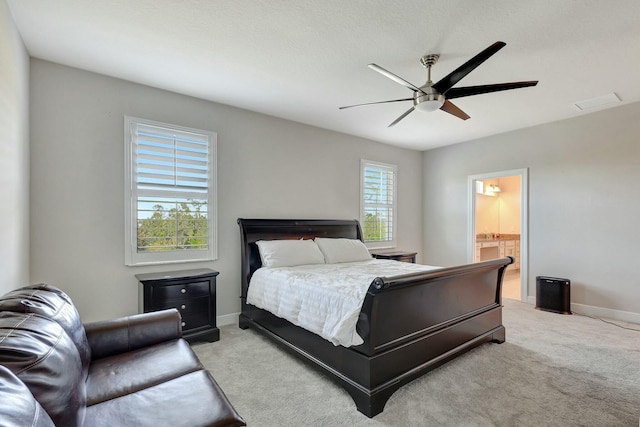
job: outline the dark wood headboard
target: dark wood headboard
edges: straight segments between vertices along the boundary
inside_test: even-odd
[[[283,240],[312,239],[316,237],[337,238],[346,238],[363,240],[362,231],[358,220],[319,220],[315,219],[303,220],[279,219],[250,219],[238,218],[241,235],[241,265],[242,297],[244,303],[250,279],[253,273],[262,265],[258,249],[255,242],[259,240]]]

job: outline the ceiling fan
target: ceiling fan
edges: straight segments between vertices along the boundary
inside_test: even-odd
[[[440,109],[465,121],[471,117],[448,100],[451,99],[493,92],[527,87],[537,85],[538,81],[529,81],[495,84],[452,88],[455,84],[507,44],[503,42],[497,41],[443,78],[435,84],[431,81],[431,68],[439,59],[440,54],[429,54],[420,58],[420,62],[427,70],[427,82],[423,85],[418,87],[377,65],[372,63],[368,67],[388,78],[406,87],[414,92],[412,98],[407,98],[344,106],[338,109],[343,109],[361,106],[404,101],[413,101],[413,106],[391,123],[388,127],[395,125],[415,110],[430,112]]]

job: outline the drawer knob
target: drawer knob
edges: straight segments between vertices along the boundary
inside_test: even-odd
[[[179,291],[183,294],[187,293],[186,292],[186,289],[184,288],[183,288]]]
[[[181,307],[182,310],[186,309],[186,305],[184,304],[182,304]]]

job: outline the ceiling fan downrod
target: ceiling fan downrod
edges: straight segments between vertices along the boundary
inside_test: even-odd
[[[427,82],[420,88],[420,92],[414,92],[414,106],[418,111],[431,112],[437,110],[442,106],[445,100],[442,94],[438,93],[432,86],[433,83],[431,79],[431,67],[438,61],[440,54],[428,54],[420,58],[420,62],[427,70]]]
[[[431,66],[437,63],[438,60],[440,55],[438,54],[428,54],[420,58],[420,62],[423,67],[427,68],[428,76],[428,82],[431,82]]]

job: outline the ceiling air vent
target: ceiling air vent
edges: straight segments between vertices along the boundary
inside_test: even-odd
[[[573,104],[578,110],[583,111],[605,108],[610,107],[621,102],[618,96],[614,93],[610,93],[605,95],[581,101],[577,102]]]

